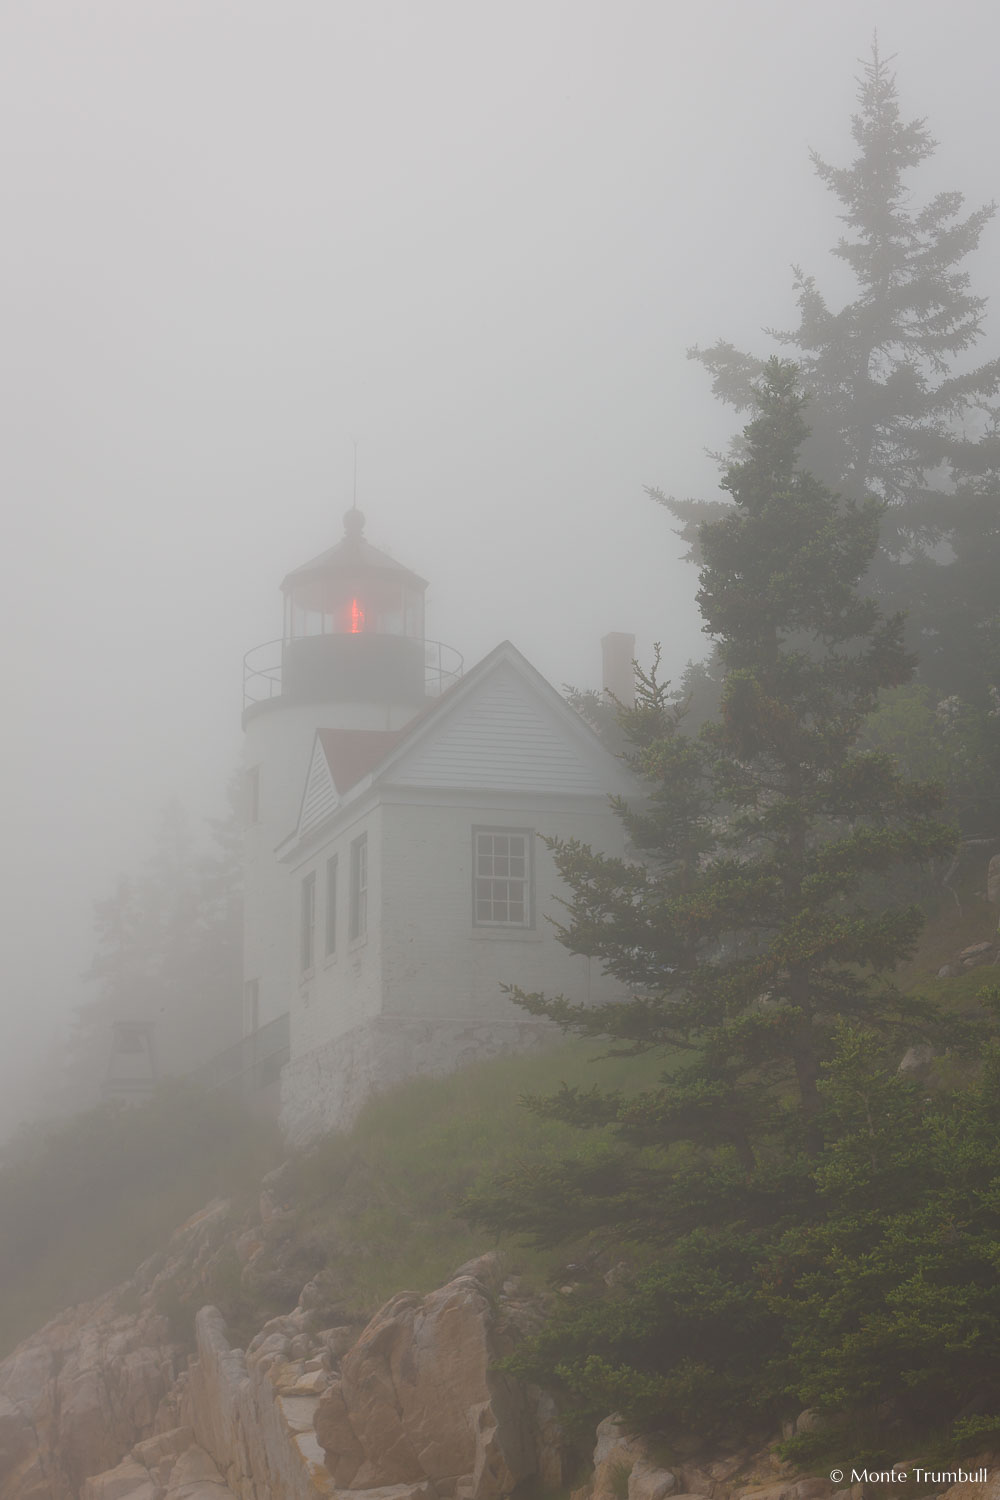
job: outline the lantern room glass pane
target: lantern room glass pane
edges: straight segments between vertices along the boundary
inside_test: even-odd
[[[307,636],[338,634],[376,634],[423,639],[424,605],[422,590],[407,585],[395,576],[373,572],[354,575],[320,575],[297,581],[286,601],[286,639],[298,639]]]

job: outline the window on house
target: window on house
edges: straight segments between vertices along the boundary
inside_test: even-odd
[[[304,972],[313,969],[315,950],[316,888],[316,876],[314,871],[304,877],[301,888],[300,962],[300,969]]]
[[[250,1036],[259,1029],[259,980],[255,978],[245,981],[244,988],[244,1036]]]
[[[337,857],[333,856],[326,861],[325,914],[325,955],[330,956],[336,952],[337,904]]]
[[[350,896],[350,938],[354,940],[364,936],[367,930],[368,868],[367,835],[363,835],[351,843]]]
[[[474,877],[473,882],[473,919],[475,926],[530,927],[532,923],[531,857],[532,835],[530,830],[475,828],[473,832]]]

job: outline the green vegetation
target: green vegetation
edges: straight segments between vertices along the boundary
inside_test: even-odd
[[[304,1282],[318,1274],[338,1315],[364,1317],[401,1288],[425,1291],[441,1283],[463,1261],[492,1247],[495,1237],[457,1217],[462,1195],[511,1160],[543,1161],[577,1148],[582,1161],[601,1149],[564,1126],[540,1120],[520,1107],[520,1097],[557,1084],[640,1089],[653,1081],[654,1068],[594,1056],[594,1047],[573,1041],[546,1053],[481,1064],[445,1080],[414,1080],[367,1105],[354,1131],[287,1158],[280,1194],[292,1210],[273,1235],[263,1271],[248,1280],[231,1244],[215,1255],[196,1284],[167,1284],[157,1302],[178,1341],[190,1344],[197,1307],[211,1301],[221,1308],[237,1342],[246,1342],[266,1319],[293,1306]],[[147,1105],[100,1107],[66,1121],[28,1129],[0,1155],[0,1355],[64,1308],[108,1290],[131,1275],[145,1258],[163,1250],[172,1231],[216,1196],[236,1199],[235,1223],[254,1221],[260,1178],[287,1156],[272,1126],[248,1115],[234,1099],[177,1083],[165,1085]],[[543,1282],[556,1258],[529,1254],[519,1260]],[[122,1311],[138,1311],[136,1297],[125,1295]]]
[[[855,502],[874,496],[882,505],[880,543],[867,580],[887,614],[905,610],[907,646],[917,653],[921,692],[908,688],[883,715],[888,735],[906,734],[914,757],[913,776],[934,759],[948,796],[949,817],[968,834],[1000,831],[1000,624],[995,581],[1000,571],[998,358],[975,367],[970,357],[984,336],[986,300],[972,292],[967,264],[996,210],[993,204],[966,213],[959,191],[921,193],[911,179],[934,154],[935,143],[925,121],[902,117],[893,71],[876,45],[859,81],[858,109],[851,122],[856,154],[842,167],[812,155],[816,174],[833,196],[840,229],[832,253],[854,280],[853,294],[842,306],[832,306],[814,276],[795,268],[796,327],[768,332],[784,354],[795,358],[811,406],[802,462],[820,481]],[[714,393],[738,412],[749,410],[765,362],[722,341],[691,353],[710,373]],[[716,711],[720,675],[713,661],[688,673],[697,722]],[[697,551],[697,524],[720,508],[704,502],[677,501],[653,492],[681,521],[681,533]]]
[[[213,1096],[182,1083],[171,1083],[143,1106],[104,1105],[61,1122],[30,1127],[5,1148],[0,1159],[0,1281],[5,1291],[0,1307],[0,1354],[62,1309],[103,1292],[131,1275],[145,1258],[161,1248],[173,1230],[215,1195],[250,1197],[262,1176],[279,1158],[275,1129],[251,1117],[225,1095]]]
[[[640,679],[637,709],[621,716],[649,794],[643,805],[618,808],[642,861],[609,858],[571,840],[550,845],[571,893],[561,939],[570,950],[597,959],[631,991],[630,1001],[590,1008],[556,997],[513,993],[530,1012],[637,1054],[660,1053],[665,1064],[658,1086],[635,1094],[567,1088],[531,1103],[542,1117],[613,1134],[598,1161],[511,1165],[467,1203],[477,1221],[551,1247],[586,1230],[613,1229],[645,1253],[630,1281],[563,1311],[510,1362],[522,1376],[561,1387],[585,1419],[616,1409],[674,1443],[743,1441],[808,1406],[837,1419],[883,1409],[889,1441],[965,1408],[1000,1410],[995,1370],[1000,1328],[995,1272],[1000,1256],[1000,1052],[966,1088],[936,1095],[896,1070],[905,1045],[920,1038],[970,1053],[994,1031],[984,1010],[973,1022],[900,990],[891,972],[914,952],[924,917],[919,905],[894,898],[887,877],[950,855],[955,835],[933,817],[942,797],[934,784],[907,782],[891,754],[864,747],[861,734],[882,690],[902,688],[912,673],[899,616],[886,618],[860,587],[877,545],[877,510],[838,498],[796,464],[806,429],[795,367],[772,360],[754,394],[758,415],[744,430],[743,458],[727,467],[722,486],[734,501],[724,518],[701,529],[700,605],[722,675],[720,717],[695,736],[681,732],[682,712],[653,673]]]
[[[415,1079],[368,1103],[351,1133],[332,1137],[291,1159],[281,1191],[296,1208],[296,1240],[320,1245],[328,1259],[323,1276],[331,1299],[348,1312],[365,1315],[401,1289],[424,1291],[441,1284],[459,1264],[493,1247],[495,1237],[460,1216],[461,1200],[514,1161],[542,1170],[571,1152],[582,1169],[598,1168],[607,1148],[600,1135],[582,1140],[572,1128],[524,1109],[523,1098],[554,1086],[614,1088],[637,1093],[652,1083],[660,1064],[652,1058],[636,1061],[603,1055],[591,1044],[573,1041],[547,1052],[477,1064],[443,1080]],[[518,1268],[542,1283],[560,1262],[555,1255],[522,1250],[514,1257]]]

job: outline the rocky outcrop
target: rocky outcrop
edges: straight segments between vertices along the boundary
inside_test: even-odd
[[[937,978],[953,978],[958,977],[974,968],[989,964],[996,964],[1000,959],[1000,940],[985,940],[967,946],[955,954],[954,958],[939,968]]]
[[[226,1203],[214,1203],[194,1217],[123,1288],[56,1318],[0,1365],[0,1500],[378,1500],[505,1500],[524,1485],[552,1494],[566,1483],[563,1436],[551,1397],[510,1380],[498,1366],[521,1334],[538,1326],[543,1306],[504,1274],[495,1254],[468,1262],[442,1287],[426,1295],[400,1292],[360,1328],[336,1317],[325,1272],[305,1284],[292,1311],[270,1319],[239,1349],[215,1305],[202,1306],[186,1339],[186,1309],[210,1286],[293,1274],[294,1257],[280,1257],[292,1240],[282,1175],[271,1174],[254,1221],[234,1220]],[[801,1476],[767,1448],[719,1455],[711,1462],[669,1461],[611,1416],[599,1425],[591,1475],[571,1500],[877,1500],[883,1488]],[[946,1500],[1000,1500],[993,1482],[949,1491]],[[784,1433],[803,1431],[819,1419],[806,1411]],[[990,1454],[968,1465],[994,1465]]]
[[[21,1346],[0,1367],[0,1494],[4,1500],[75,1500],[85,1478],[116,1463],[137,1438],[153,1433],[157,1412],[177,1375],[177,1352],[171,1343],[165,1319],[154,1313],[122,1314],[117,1297],[109,1296],[57,1319]]]
[[[464,1267],[446,1286],[426,1297],[405,1293],[391,1300],[368,1325],[342,1360],[340,1376],[320,1402],[315,1429],[338,1487],[357,1490],[430,1484],[436,1494],[471,1500],[497,1500],[539,1469],[538,1421],[527,1393],[492,1367],[508,1343],[495,1257],[485,1257]]]
[[[180,1406],[200,1445],[213,1457],[232,1492],[244,1500],[308,1500],[333,1494],[334,1486],[312,1423],[320,1396],[330,1381],[320,1353],[302,1360],[286,1359],[288,1336],[274,1331],[254,1351],[249,1353],[230,1347],[222,1317],[213,1306],[200,1310],[196,1323],[197,1357],[188,1371]],[[281,1322],[296,1322],[293,1315]]]
[[[385,1305],[359,1334],[357,1326],[316,1327],[324,1304],[317,1283],[307,1283],[293,1312],[268,1320],[244,1350],[234,1347],[219,1310],[208,1304],[195,1317],[194,1351],[175,1340],[160,1304],[211,1280],[210,1268],[248,1237],[245,1225],[231,1223],[227,1204],[217,1203],[195,1216],[124,1288],[55,1319],[0,1365],[0,1500],[319,1500],[349,1490],[368,1500],[497,1500],[534,1474],[550,1489],[561,1483],[561,1436],[553,1404],[540,1392],[522,1389],[493,1368],[537,1311],[512,1279],[504,1282],[495,1255],[463,1266],[448,1284],[425,1297],[405,1292]]]
[[[829,1480],[808,1478],[797,1475],[768,1449],[738,1452],[700,1463],[688,1461],[668,1467],[658,1460],[644,1439],[631,1435],[620,1417],[613,1414],[598,1425],[591,1479],[571,1495],[571,1500],[621,1500],[625,1493],[628,1500],[817,1500],[833,1496],[835,1487]]]
[[[217,1201],[191,1218],[174,1235],[166,1251],[145,1262],[130,1282],[106,1295],[65,1312],[22,1343],[0,1366],[0,1500],[77,1500],[86,1482],[119,1466],[137,1444],[177,1426],[177,1380],[187,1362],[187,1351],[178,1343],[160,1306],[165,1287],[196,1286],[206,1266],[224,1245],[230,1227],[228,1204]],[[127,1476],[119,1475],[101,1494],[108,1500],[130,1493],[124,1486]],[[164,1486],[158,1480],[153,1490],[158,1500]]]
[[[160,1435],[137,1445],[128,1457],[113,1469],[88,1479],[80,1490],[80,1500],[224,1500],[232,1494],[209,1455],[195,1443],[190,1428],[180,1428]]]

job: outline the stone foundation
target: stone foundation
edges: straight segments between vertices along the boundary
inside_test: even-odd
[[[474,1062],[552,1046],[561,1034],[551,1023],[530,1020],[486,1021],[474,1018],[428,1018],[380,1017],[356,1027],[323,1046],[287,1064],[282,1072],[280,1125],[288,1142],[300,1147],[329,1132],[349,1129],[368,1098],[413,1076],[442,1077]]]

